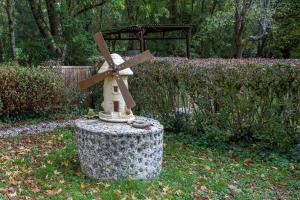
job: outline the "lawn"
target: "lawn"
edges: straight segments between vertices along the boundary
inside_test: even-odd
[[[128,179],[119,181],[102,181],[92,180],[84,176],[81,172],[76,150],[73,130],[65,128],[41,135],[17,137],[0,140],[0,199],[14,198],[19,199],[134,199],[242,199],[300,199],[300,165],[285,157],[274,153],[262,156],[260,152],[248,149],[230,147],[230,149],[218,148],[213,149],[188,144],[189,139],[181,135],[166,134],[164,144],[164,157],[163,170],[159,178],[147,181],[133,180]]]

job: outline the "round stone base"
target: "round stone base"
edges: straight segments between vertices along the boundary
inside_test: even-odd
[[[82,171],[90,178],[99,179],[118,179],[126,177],[136,179],[145,179],[152,178],[159,175],[162,165],[163,141],[163,126],[157,121],[149,118],[141,117],[136,117],[136,120],[144,121],[153,125],[146,129],[141,129],[135,128],[128,124],[124,123],[112,123],[99,120],[92,120],[80,119],[75,121],[77,146]]]

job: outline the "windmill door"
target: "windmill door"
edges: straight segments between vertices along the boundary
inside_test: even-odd
[[[119,112],[119,101],[113,101],[113,111],[115,112]]]

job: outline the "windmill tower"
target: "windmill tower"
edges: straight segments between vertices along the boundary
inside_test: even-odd
[[[117,81],[115,80],[113,75],[109,76],[107,76],[104,80],[103,93],[104,97],[104,101],[102,102],[102,106],[104,110],[104,111],[99,113],[99,118],[106,121],[119,122],[125,122],[134,120],[134,116],[130,108],[127,108],[126,104],[118,85]],[[133,75],[133,71],[129,68],[119,71],[119,73],[127,88],[128,88],[128,76]],[[123,59],[120,55],[116,54],[111,54],[112,59],[115,64],[119,65],[125,62]],[[98,72],[98,73],[102,73],[107,71],[109,69],[109,65],[106,61],[102,66]]]

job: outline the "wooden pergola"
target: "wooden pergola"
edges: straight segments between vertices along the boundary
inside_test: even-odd
[[[190,58],[191,36],[192,25],[171,25],[155,24],[151,24],[149,25],[137,25],[123,28],[110,30],[106,31],[103,31],[103,33],[105,40],[111,41],[126,40],[135,40],[139,41],[140,45],[140,52],[142,52],[146,50],[146,40],[186,40],[186,53],[188,58]],[[179,36],[173,37],[168,37],[164,36],[169,32],[174,32],[183,33],[183,37],[180,33]],[[159,37],[153,37],[147,36],[152,33],[159,33],[163,34]]]

